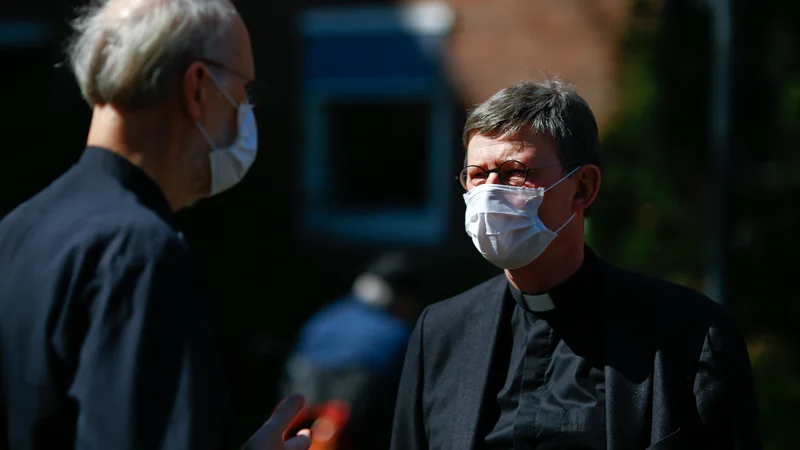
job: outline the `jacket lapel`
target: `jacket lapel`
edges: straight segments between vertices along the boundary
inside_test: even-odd
[[[460,366],[461,377],[457,380],[459,397],[455,399],[453,404],[454,410],[452,450],[462,450],[475,448],[478,425],[486,393],[487,382],[495,350],[500,323],[503,312],[508,285],[505,275],[497,277],[496,282],[487,283],[485,290],[476,294],[475,302],[476,308],[465,323],[468,328],[460,345],[460,351],[453,353],[458,359],[454,362]]]

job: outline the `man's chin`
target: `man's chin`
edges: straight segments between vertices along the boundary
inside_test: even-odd
[[[201,197],[190,200],[182,209],[185,210],[190,209],[198,204],[203,198]]]
[[[192,193],[187,200],[184,205],[179,209],[183,210],[191,208],[202,202],[204,200],[210,198],[210,186],[205,184],[193,190]]]

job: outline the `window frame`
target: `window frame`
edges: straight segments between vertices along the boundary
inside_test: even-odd
[[[304,84],[302,107],[303,115],[302,187],[305,201],[301,209],[301,232],[345,242],[373,244],[406,244],[439,245],[446,239],[453,190],[451,159],[454,142],[454,104],[445,79],[438,73],[428,77],[369,78],[365,77],[337,78],[308,78]],[[430,105],[428,142],[425,160],[420,164],[427,166],[427,195],[422,207],[413,209],[393,207],[355,212],[337,210],[324,203],[324,193],[330,186],[324,163],[328,154],[326,140],[328,121],[325,116],[325,104],[338,101],[377,101],[407,100],[422,101]],[[452,21],[438,26],[429,18],[422,27],[413,19],[425,16],[417,10],[409,10],[410,6],[393,5],[381,7],[343,7],[308,11],[301,23],[306,38],[334,37],[343,33],[360,35],[367,39],[372,35],[388,32],[407,34],[411,39],[422,38],[421,44],[440,44],[452,25]],[[437,14],[447,20],[440,9]],[[426,7],[441,8],[440,4]]]

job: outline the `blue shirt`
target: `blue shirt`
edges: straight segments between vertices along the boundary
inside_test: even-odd
[[[300,332],[295,354],[305,357],[314,367],[327,370],[362,367],[377,372],[386,372],[396,369],[402,362],[403,354],[413,327],[385,310],[363,303],[349,295],[323,308],[310,318]]]

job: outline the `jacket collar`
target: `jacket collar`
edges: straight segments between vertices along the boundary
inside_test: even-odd
[[[134,194],[140,203],[153,211],[174,228],[178,228],[174,214],[163,192],[156,182],[140,168],[121,156],[107,149],[89,146],[85,149],[78,163],[79,169],[84,170],[92,174],[103,173],[116,181],[126,190]]]

